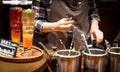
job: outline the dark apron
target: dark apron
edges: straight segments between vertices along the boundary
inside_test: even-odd
[[[83,0],[81,4],[81,8],[79,10],[73,11],[69,8],[68,7],[62,0],[53,0],[51,5],[50,8],[51,9],[50,13],[49,22],[55,22],[67,16],[68,15],[72,17],[75,21],[75,24],[73,28],[74,28],[74,36],[73,41],[74,39],[73,43],[74,41],[74,47],[78,50],[82,45],[83,44],[81,40],[81,33],[84,33],[88,38],[89,36],[89,32],[90,26],[88,18],[88,0]],[[65,33],[61,32],[51,32],[47,34],[41,38],[40,39],[39,34],[37,39],[36,39],[37,41],[39,37],[41,42],[42,40],[43,42],[48,48],[49,49],[51,49],[51,47],[55,46],[59,49],[63,49],[63,45],[61,44],[60,39],[61,39],[65,46],[67,39],[68,35],[65,31]]]

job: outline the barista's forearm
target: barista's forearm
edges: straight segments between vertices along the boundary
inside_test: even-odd
[[[42,32],[51,32],[55,31],[55,22],[49,23],[51,22],[45,22],[42,24],[41,31]]]

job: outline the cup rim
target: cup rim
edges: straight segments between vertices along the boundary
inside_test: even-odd
[[[102,49],[99,49],[91,48],[88,50],[98,50],[104,52],[103,54],[90,54],[85,52],[85,50],[82,51],[82,54],[88,56],[94,56],[99,57],[104,56],[108,54],[107,51],[106,51]]]
[[[15,7],[10,7],[10,10],[14,10],[23,9],[22,7],[17,6]]]
[[[114,49],[119,49],[120,51],[120,47],[110,47],[112,48],[108,49],[108,52],[109,54],[120,55],[120,53],[112,52],[109,50]]]
[[[55,56],[67,58],[73,58],[78,57],[82,54],[78,51],[75,51],[67,49],[63,50],[59,50],[55,52]],[[62,55],[58,54],[58,52],[62,52],[63,51],[70,51],[78,53],[77,55],[71,55],[73,56],[69,55]]]

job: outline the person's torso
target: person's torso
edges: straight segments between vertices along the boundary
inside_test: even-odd
[[[64,0],[52,0],[52,4],[50,6],[51,12],[50,10],[50,15],[49,19],[50,17],[49,21],[52,22],[54,22],[59,20],[67,16],[71,16],[73,19],[73,21],[74,19],[76,24],[75,25],[82,31],[86,34],[88,32],[90,25],[89,27],[89,22],[88,17],[89,19],[88,14],[89,9],[88,6],[88,0],[80,0],[80,2],[81,4],[79,9],[74,11],[69,8],[65,3],[65,2],[62,1]]]
[[[81,4],[79,9],[72,11],[74,10],[70,10],[72,9],[70,8],[61,0],[52,0],[52,4],[50,6],[50,11],[51,9],[50,14],[49,21],[51,22],[55,22],[67,16],[68,16],[72,17],[75,21],[75,26],[77,26],[73,28],[75,28],[74,32],[75,30],[74,35],[75,33],[74,38],[74,43],[78,49],[81,44],[82,44],[80,40],[81,33],[87,34],[89,30],[90,26],[89,27],[88,12],[89,8],[88,4],[88,0],[80,0]],[[47,37],[48,37],[49,46],[50,44],[51,46],[54,45],[60,48],[61,49],[63,48],[63,44],[62,46],[60,40],[62,40],[64,44],[66,44],[67,38],[68,37],[67,33],[57,32],[52,32],[50,33],[49,33]]]

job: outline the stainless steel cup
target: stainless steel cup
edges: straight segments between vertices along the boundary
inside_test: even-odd
[[[113,72],[120,72],[120,47],[112,47],[108,50],[109,56],[109,58],[110,62],[109,60],[110,68],[109,67],[110,70],[108,71]]]
[[[107,66],[107,60],[108,56],[107,58],[108,54],[107,51],[105,51],[101,49],[90,48],[92,49],[90,49],[91,53],[92,54],[88,54],[86,51],[82,51],[84,58],[84,72],[106,72]]]
[[[55,53],[56,55],[57,63],[57,67],[56,72],[80,72],[81,68],[81,53],[79,51],[65,50],[59,50]]]

